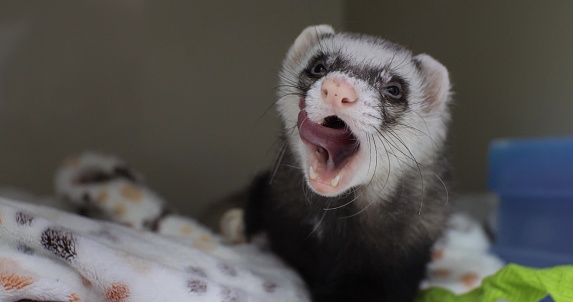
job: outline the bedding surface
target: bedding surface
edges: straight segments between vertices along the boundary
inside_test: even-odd
[[[302,279],[271,253],[257,246],[248,244],[230,245],[219,235],[212,232],[192,219],[168,211],[164,199],[143,184],[141,175],[116,156],[86,153],[66,161],[56,176],[56,195],[64,203],[27,202],[0,197],[0,301],[64,301],[68,302],[91,301],[119,302],[136,301],[220,301],[231,302],[254,301],[310,301]],[[464,293],[478,286],[483,278],[497,271],[503,264],[499,259],[488,253],[489,243],[481,227],[467,216],[458,214],[452,216],[448,230],[434,248],[433,260],[428,267],[428,278],[422,283],[421,288],[442,287],[456,293]]]

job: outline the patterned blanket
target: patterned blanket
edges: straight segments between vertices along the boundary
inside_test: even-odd
[[[121,302],[134,301],[220,301],[231,302],[254,301],[311,301],[300,277],[268,251],[251,244],[230,245],[219,235],[212,232],[192,219],[167,211],[163,199],[144,185],[139,174],[131,169],[121,159],[108,155],[86,153],[81,156],[68,160],[58,172],[56,178],[56,192],[67,204],[52,206],[0,198],[0,301],[64,301],[68,302],[91,301]],[[502,262],[488,252],[489,243],[479,225],[464,215],[453,215],[448,232],[435,246],[432,263],[428,267],[428,278],[422,283],[422,289],[437,286],[459,293],[467,292],[480,284],[481,279],[501,268]],[[78,209],[83,216],[76,214]]]

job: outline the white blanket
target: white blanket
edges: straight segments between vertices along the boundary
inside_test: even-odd
[[[220,301],[231,302],[254,301],[309,301],[309,296],[300,277],[269,252],[249,244],[227,245],[221,237],[189,218],[167,213],[164,208],[164,201],[141,183],[140,177],[118,158],[88,153],[67,162],[58,173],[56,181],[56,192],[74,204],[113,221],[112,222],[87,218],[55,208],[0,198],[0,300],[9,302],[27,299],[35,301],[97,302],[158,301]],[[487,252],[489,244],[479,225],[464,216],[456,215],[452,217],[451,227],[434,249],[434,260],[429,266],[429,275],[422,287],[441,286],[460,293],[478,286],[481,279],[502,267],[502,262]]]

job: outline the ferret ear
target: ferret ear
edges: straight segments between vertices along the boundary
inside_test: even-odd
[[[329,25],[317,25],[313,26],[310,26],[304,29],[301,33],[296,39],[294,43],[290,48],[287,55],[288,60],[292,63],[296,64],[300,64],[304,56],[308,49],[316,44],[319,40],[321,38],[327,35],[333,35],[335,32],[333,28]]]
[[[425,90],[427,109],[426,107],[427,112],[433,112],[442,109],[446,105],[449,100],[450,90],[450,83],[448,71],[442,64],[427,54],[420,54],[414,57],[414,61],[418,67],[423,78]]]

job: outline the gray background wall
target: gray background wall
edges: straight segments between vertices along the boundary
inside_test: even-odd
[[[144,0],[106,1],[0,1],[0,39],[2,52],[0,111],[0,185],[18,187],[40,194],[51,194],[53,173],[64,157],[86,150],[98,150],[118,154],[145,174],[149,185],[182,210],[192,213],[202,210],[206,202],[246,186],[258,169],[264,169],[272,159],[272,148],[280,129],[273,110],[267,111],[274,101],[278,70],[285,51],[303,27],[316,22],[326,22],[340,28],[343,22],[342,1],[148,1]]]
[[[428,52],[449,67],[455,88],[454,122],[452,126],[452,147],[460,192],[485,191],[487,142],[496,137],[573,135],[571,88],[573,83],[573,3],[524,1],[512,4],[496,1],[349,1],[150,1],[142,0],[108,1],[0,2],[0,185],[18,187],[40,194],[51,194],[53,172],[64,157],[88,149],[119,154],[146,175],[149,185],[185,212],[193,214],[203,209],[208,201],[225,195],[246,185],[254,174],[272,161],[272,149],[279,127],[273,111],[266,111],[275,99],[276,74],[285,51],[303,27],[316,23],[330,23],[339,28],[380,35],[409,46],[416,52]]]

